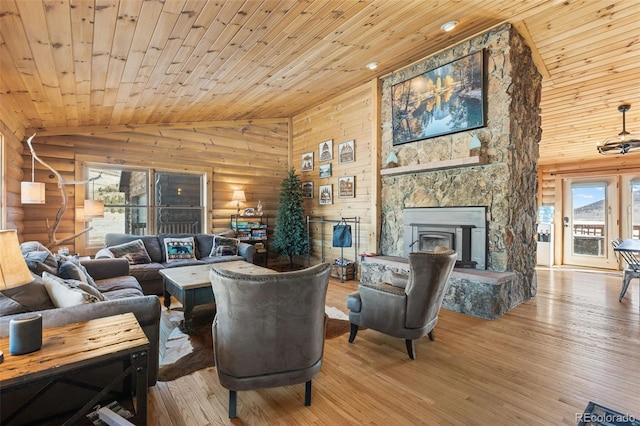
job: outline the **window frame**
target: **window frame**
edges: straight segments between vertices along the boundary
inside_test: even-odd
[[[144,208],[148,208],[149,220],[149,229],[155,230],[155,209],[156,209],[154,197],[155,191],[155,183],[153,178],[156,173],[170,173],[198,175],[201,179],[202,232],[206,232],[211,227],[212,219],[211,214],[212,194],[209,188],[212,177],[212,172],[210,168],[202,167],[177,168],[173,165],[154,162],[150,164],[138,164],[131,162],[105,162],[104,158],[82,155],[77,155],[75,163],[75,181],[84,181],[88,179],[88,169],[112,169],[132,171],[142,171],[147,173],[149,202]],[[87,235],[83,233],[77,240],[77,250],[87,255],[93,255],[104,246],[96,244],[89,244]],[[91,190],[91,184],[75,184],[75,213],[84,203],[84,199]],[[76,232],[81,232],[91,226],[90,222],[74,220]]]

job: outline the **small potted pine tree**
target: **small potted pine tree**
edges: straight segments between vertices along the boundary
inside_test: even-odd
[[[295,168],[291,168],[288,172],[287,177],[283,179],[281,183],[279,203],[274,232],[274,238],[272,244],[273,248],[276,253],[288,256],[290,269],[294,269],[294,256],[299,256],[309,254],[309,249],[305,224],[304,211],[302,204],[302,187],[300,178],[295,172]]]

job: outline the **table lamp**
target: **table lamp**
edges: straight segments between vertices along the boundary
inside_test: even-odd
[[[33,278],[21,252],[16,230],[0,230],[0,291],[11,289],[32,282]],[[10,321],[9,338],[10,354],[15,355],[36,351],[42,346],[42,316],[35,314],[28,314],[23,316],[14,318]]]
[[[245,194],[243,190],[234,190],[232,197],[232,201],[237,201],[237,214],[239,217],[240,207],[240,201],[246,201],[246,199]]]

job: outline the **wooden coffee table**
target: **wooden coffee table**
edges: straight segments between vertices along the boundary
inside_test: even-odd
[[[163,277],[164,295],[164,306],[169,310],[171,303],[171,296],[175,297],[183,306],[184,312],[184,327],[186,331],[191,330],[193,322],[192,314],[193,310],[196,306],[215,302],[209,274],[212,266],[226,270],[251,274],[261,274],[278,273],[276,271],[240,260],[241,261],[219,262],[221,263],[199,265],[170,268],[166,268],[159,271]]]
[[[132,375],[135,384],[136,410],[134,424],[146,424],[147,411],[148,361],[149,342],[132,312],[63,326],[43,329],[43,344],[40,350],[25,355],[9,355],[9,337],[0,338],[0,348],[5,354],[4,362],[0,366],[0,391],[4,393],[23,386],[43,382],[43,390],[49,387],[50,383],[60,380],[66,383],[71,383],[66,377],[70,374],[104,365],[120,362],[129,366],[100,392],[63,424],[76,424],[101,400],[106,396],[115,385]],[[27,409],[35,399],[27,400],[4,418],[5,423],[9,423]]]

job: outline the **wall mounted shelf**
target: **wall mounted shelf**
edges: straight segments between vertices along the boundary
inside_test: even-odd
[[[380,172],[381,176],[391,176],[414,173],[439,170],[452,168],[473,166],[487,164],[481,156],[473,156],[471,157],[458,158],[447,160],[430,162],[406,166],[394,167],[395,168],[382,169]]]

